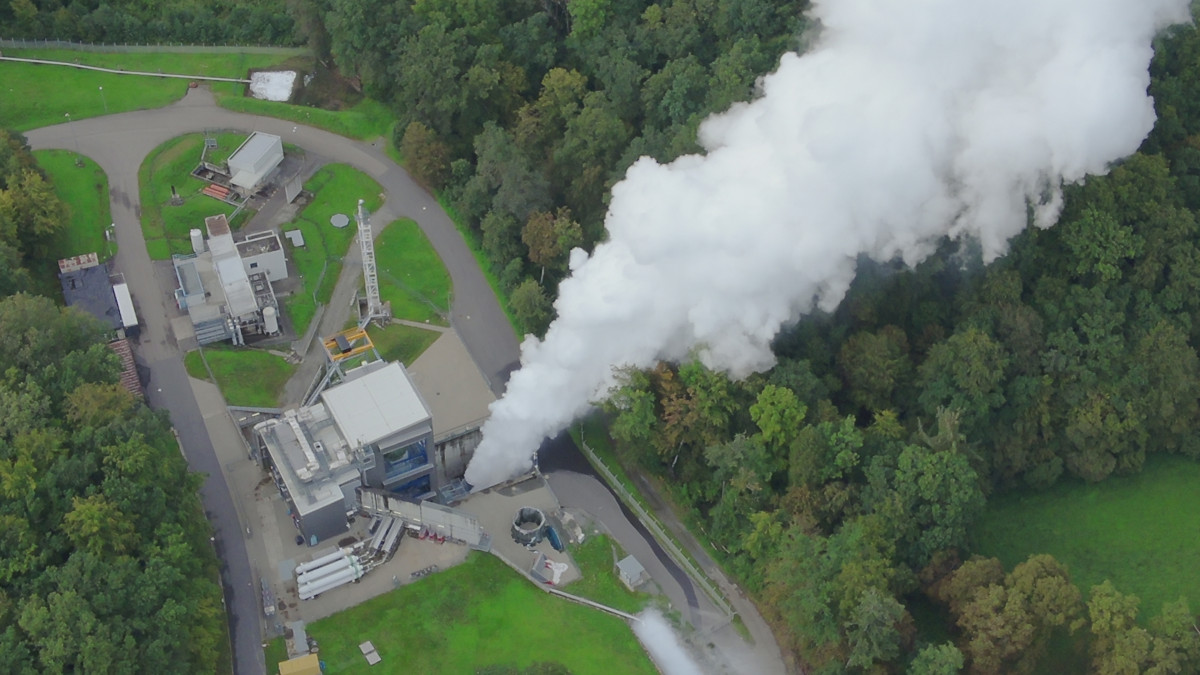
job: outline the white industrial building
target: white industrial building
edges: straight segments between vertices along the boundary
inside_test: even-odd
[[[237,251],[247,275],[263,272],[269,281],[275,282],[288,277],[286,256],[283,250],[278,234],[274,231],[267,231],[249,235],[243,240],[237,243]]]
[[[256,131],[249,136],[227,160],[231,184],[248,194],[253,193],[282,162],[284,157],[282,142],[279,136]]]
[[[355,493],[359,486],[380,489],[404,499],[416,501],[435,497],[440,481],[433,444],[433,424],[430,411],[401,364],[374,360],[346,372],[344,381],[322,392],[315,404],[285,411],[281,417],[260,423],[254,427],[264,461],[268,461],[279,490],[291,508],[295,523],[306,539],[322,540],[347,531],[348,517],[360,509]]]
[[[255,235],[245,249],[253,255],[249,264],[240,255],[244,242],[235,242],[226,215],[219,214],[205,219],[208,238],[206,242],[199,230],[192,230],[191,237],[194,254],[185,256],[177,255],[172,257],[178,284],[175,294],[178,306],[188,312],[199,345],[231,339],[234,344],[244,344],[246,335],[272,335],[279,332],[278,304],[270,281],[287,277],[286,260],[277,235],[273,232]]]

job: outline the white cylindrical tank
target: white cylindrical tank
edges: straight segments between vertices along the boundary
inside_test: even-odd
[[[351,561],[347,558],[343,558],[323,566],[298,575],[296,578],[298,584],[306,584],[311,583],[321,578],[341,571],[351,567]]]
[[[196,228],[190,229],[190,238],[193,251],[197,255],[205,251],[205,241],[201,230]]]
[[[265,332],[268,334],[275,334],[279,332],[279,328],[276,308],[268,306],[269,307],[264,308],[262,313],[263,317]]]
[[[301,574],[310,570],[315,569],[328,564],[340,558],[344,558],[346,555],[344,551],[340,549],[306,563],[302,563],[295,568],[296,575]]]
[[[362,576],[352,568],[348,568],[337,574],[322,578],[311,584],[303,584],[298,586],[298,594],[301,600],[307,600],[325,591],[350,582]]]

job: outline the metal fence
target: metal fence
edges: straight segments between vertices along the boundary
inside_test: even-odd
[[[581,433],[580,446],[586,457],[600,472],[617,495],[634,513],[637,517],[650,531],[675,562],[683,568],[693,580],[717,606],[729,616],[736,613],[719,590],[713,586],[707,575],[696,567],[688,556],[676,546],[675,542],[665,531],[657,518],[645,510],[608,467],[587,444]]]
[[[83,43],[53,39],[24,39],[0,38],[0,49],[66,49],[79,51],[117,53],[238,53],[261,54],[275,54],[285,56],[295,56],[307,54],[308,49],[297,47],[283,47],[240,45],[193,45],[177,43],[173,44],[127,44]]]

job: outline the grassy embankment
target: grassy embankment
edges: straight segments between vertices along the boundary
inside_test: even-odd
[[[174,102],[186,93],[188,80],[102,72],[59,66],[0,61],[0,120],[0,124],[21,131],[63,123],[67,113],[75,120],[132,110],[158,108]],[[288,57],[279,54],[175,53],[105,53],[55,49],[7,49],[6,56],[62,61],[132,71],[154,72],[236,78],[246,78],[249,69],[270,67]],[[213,82],[210,86],[219,98],[240,97],[246,86],[242,84]]]
[[[580,570],[583,577],[562,588],[566,592],[587,598],[608,606],[633,614],[640,612],[650,602],[650,596],[629,591],[622,583],[616,573],[615,562],[625,554],[607,535],[593,534],[586,537],[583,543],[578,545],[569,545],[569,551]],[[567,533],[560,533],[565,537]]]
[[[492,556],[473,552],[465,563],[306,626],[308,634],[320,643],[320,656],[330,672],[381,675],[419,672],[428,675],[472,673],[490,665],[501,664],[525,667],[536,661],[556,661],[576,675],[639,674],[651,675],[657,672],[629,628],[619,618],[551,596],[537,589]],[[363,640],[372,640],[383,659],[377,666],[369,666],[357,647]],[[267,648],[267,672],[275,672],[283,639],[277,639]]]
[[[343,163],[324,166],[306,182],[304,188],[314,195],[313,201],[306,206],[296,220],[282,227],[282,231],[299,229],[303,235],[306,246],[298,248],[285,244],[304,286],[285,300],[285,307],[297,335],[304,334],[315,314],[317,305],[329,302],[342,267],[342,261],[356,232],[354,214],[358,199],[364,199],[369,211],[377,210],[382,202],[380,195],[383,190],[374,179]],[[349,216],[349,225],[343,228],[335,228],[330,223],[331,216],[340,213]]]
[[[95,162],[82,157],[83,167],[75,165],[77,156],[74,152],[59,150],[41,150],[34,153],[37,162],[53,183],[56,194],[68,206],[69,216],[64,228],[50,245],[49,256],[32,270],[39,290],[48,297],[60,298],[55,260],[96,251],[102,261],[108,259],[116,250],[116,244],[106,239],[105,232],[111,224],[111,218],[108,183],[106,175]]]
[[[236,208],[201,193],[207,183],[190,175],[200,161],[204,138],[202,134],[189,134],[172,140],[160,146],[148,155],[139,170],[143,234],[150,257],[155,260],[167,260],[173,254],[187,254],[192,252],[188,230],[195,228],[204,229],[204,218],[221,213],[230,216]],[[228,153],[246,138],[243,134],[217,133],[218,152]],[[230,225],[235,229],[249,217],[250,213],[244,209]],[[170,203],[172,185],[184,201],[180,207]]]
[[[257,407],[277,407],[285,385],[297,368],[281,357],[263,350],[248,348],[236,348],[223,345],[211,345],[203,349],[203,357],[197,349],[185,355],[185,366],[189,375],[198,379],[211,380],[203,362],[206,358],[218,386],[229,405]]]
[[[410,219],[400,219],[389,224],[377,235],[375,245],[381,297],[390,304],[394,317],[443,326],[447,325],[451,284],[449,276],[432,246],[416,222]]]
[[[976,553],[998,557],[1008,570],[1032,554],[1048,553],[1067,566],[1072,578],[1086,598],[1091,587],[1109,579],[1119,591],[1140,597],[1143,623],[1159,613],[1163,603],[1187,596],[1194,611],[1200,602],[1200,542],[1200,462],[1176,456],[1152,456],[1138,475],[1111,477],[1096,485],[1066,479],[1045,492],[1015,492],[992,498],[975,529]]]
[[[184,96],[189,80],[108,73],[57,66],[0,61],[0,94],[0,125],[23,131],[64,122],[68,112],[74,120],[133,110],[163,107]],[[132,71],[239,78],[247,78],[250,69],[293,68],[303,73],[312,70],[312,61],[301,49],[279,54],[179,53],[101,53],[56,49],[5,49],[6,56],[55,60]],[[356,139],[387,138],[389,155],[398,160],[399,156],[390,144],[395,119],[384,104],[367,98],[340,110],[258,100],[244,96],[245,84],[214,82],[209,84],[219,104],[234,111],[280,118],[318,127]],[[44,85],[49,77],[56,83],[51,89]]]

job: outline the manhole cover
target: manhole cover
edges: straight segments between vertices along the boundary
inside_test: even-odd
[[[335,214],[331,217],[331,223],[334,227],[339,228],[343,228],[347,226],[349,222],[349,217],[344,214],[339,213]]]

